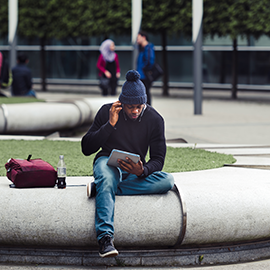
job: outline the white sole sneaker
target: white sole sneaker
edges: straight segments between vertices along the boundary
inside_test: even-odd
[[[87,184],[87,197],[90,197],[91,195],[91,182]]]
[[[117,250],[116,249],[111,251],[110,251],[104,254],[99,253],[99,256],[103,258],[114,257],[119,255],[117,254],[119,254]]]
[[[87,184],[87,197],[92,198],[90,197],[95,197],[96,195],[96,187],[94,181],[93,181]]]

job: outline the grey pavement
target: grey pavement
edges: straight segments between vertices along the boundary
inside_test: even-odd
[[[51,270],[70,270],[68,269],[74,270],[97,269],[106,269],[111,268],[117,270],[121,269],[132,270],[138,269],[143,270],[162,270],[175,269],[182,270],[186,269],[191,270],[196,270],[200,268],[207,270],[266,270],[270,269],[270,260],[263,260],[257,261],[244,263],[232,264],[207,266],[202,264],[202,265],[194,267],[195,266],[177,267],[121,267],[112,267],[108,266],[100,267],[67,266],[40,265],[14,265],[0,264],[0,270],[33,270],[37,269],[44,270],[48,269]]]
[[[164,117],[166,130],[166,138],[169,146],[178,147],[195,147],[222,153],[231,154],[235,157],[237,161],[233,166],[238,167],[243,167],[248,170],[251,168],[266,169],[270,169],[270,93],[266,92],[239,92],[237,100],[231,100],[229,91],[203,91],[202,115],[194,115],[194,107],[192,91],[190,90],[171,89],[169,98],[161,96],[161,89],[156,88],[152,89],[153,99],[153,107]],[[97,87],[80,86],[82,87],[49,86],[49,91],[45,92],[37,91],[38,98],[43,98],[49,101],[54,101],[67,99],[98,98],[102,98]],[[199,268],[221,270],[226,269],[230,270],[237,269],[270,269],[270,260],[263,260],[259,261],[222,265],[206,265],[178,267],[170,267],[173,269],[195,269]],[[0,269],[74,269],[93,269],[108,268],[107,266],[101,267],[51,266],[44,266],[40,265],[30,266],[0,265]],[[168,269],[170,268],[142,267],[138,269]],[[134,267],[125,267],[125,269],[137,269]],[[122,269],[115,266],[114,269]],[[187,143],[183,143],[184,139]]]
[[[238,100],[231,100],[230,95],[230,91],[210,90],[203,90],[202,115],[194,115],[194,106],[192,90],[170,89],[170,97],[164,97],[161,95],[162,91],[159,87],[152,89],[153,100],[152,105],[165,118],[166,132],[167,140],[183,138],[190,143],[232,144],[270,144],[269,140],[270,128],[270,92],[238,92]],[[99,89],[93,86],[54,86],[50,85],[47,92],[37,91],[37,97],[52,101],[71,99],[94,98],[102,98]],[[117,93],[120,94],[120,86]],[[3,92],[9,95],[8,91]],[[116,95],[115,99],[119,98]]]
[[[139,270],[160,270],[175,269],[182,270],[186,269],[191,270],[196,270],[199,268],[207,270],[266,270],[270,268],[270,260],[263,260],[259,261],[244,263],[235,264],[219,265],[207,266],[203,265],[195,267],[194,266],[180,267],[111,267],[116,270],[122,269],[129,270],[141,269]],[[106,269],[111,268],[108,266],[100,267],[66,266],[59,266],[37,265],[31,265],[27,266],[23,265],[4,265],[0,264],[0,270],[33,270],[37,269],[44,270],[48,269],[51,270],[70,270],[68,269],[74,270],[97,269]]]
[[[270,93],[264,92],[239,92],[239,96],[238,100],[231,100],[229,91],[203,91],[202,115],[194,115],[194,104],[191,90],[170,89],[170,97],[163,97],[159,88],[152,89],[153,97],[153,101],[152,106],[165,118],[166,134],[168,140],[184,138],[188,143],[233,144],[259,144],[270,145],[270,141],[269,137],[270,131]],[[99,90],[95,87],[82,87],[72,88],[65,92],[60,90],[56,86],[45,93],[38,91],[37,96],[49,100],[84,98],[101,98]],[[120,87],[117,92],[120,93]]]

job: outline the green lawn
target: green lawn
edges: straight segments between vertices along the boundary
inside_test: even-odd
[[[0,97],[0,104],[7,104],[24,103],[41,102],[45,102],[45,100],[33,98],[34,97]]]
[[[6,176],[5,164],[9,158],[19,158],[26,159],[30,153],[32,154],[32,158],[40,158],[50,163],[55,169],[60,155],[64,155],[64,159],[67,166],[67,176],[85,176],[92,175],[92,163],[95,155],[87,157],[82,154],[80,142],[40,140],[33,141],[19,140],[0,140],[0,160],[1,164],[0,169],[0,176]],[[210,152],[201,149],[183,148],[176,148],[168,147],[165,163],[163,170],[167,172],[179,172],[203,170],[221,167],[225,164],[230,164],[236,162],[232,155],[228,155]]]

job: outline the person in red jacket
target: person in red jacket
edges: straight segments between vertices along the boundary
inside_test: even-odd
[[[118,80],[120,77],[120,67],[117,53],[115,53],[115,46],[114,42],[110,39],[106,39],[108,40],[103,41],[100,47],[100,54],[97,63],[97,67],[99,71],[100,86],[102,91],[102,96],[107,96],[110,89],[110,93],[112,96],[116,95],[116,91]]]

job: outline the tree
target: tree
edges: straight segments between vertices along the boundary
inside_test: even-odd
[[[61,38],[70,36],[72,34],[76,34],[80,35],[82,33],[81,29],[87,29],[87,34],[91,35],[91,31],[93,23],[91,19],[91,8],[87,5],[92,3],[91,1],[87,1],[53,0],[19,0],[19,15],[18,34],[27,37],[38,37],[40,41],[41,51],[40,59],[41,67],[42,90],[46,91],[46,55],[45,46],[49,38]]]
[[[0,32],[0,37],[3,37],[7,36],[8,32],[8,1],[6,0],[0,0]]]
[[[46,85],[45,81],[46,77],[46,55],[45,46],[48,38],[55,38],[59,39],[69,37],[87,37],[95,35],[101,35],[118,34],[130,31],[131,21],[131,6],[130,1],[112,0],[107,1],[103,0],[96,1],[76,0],[19,0],[19,34],[29,37],[39,37],[41,48],[41,64],[42,89],[46,91]]]
[[[142,28],[147,31],[154,34],[160,33],[162,38],[162,65],[164,70],[163,81],[163,96],[169,96],[168,87],[169,75],[167,61],[167,54],[166,50],[167,42],[167,35],[184,33],[189,36],[191,35],[191,26],[192,16],[191,1],[183,0],[143,0],[143,9]]]
[[[262,34],[270,35],[270,25],[269,21],[270,11],[270,2],[267,0],[259,0],[255,1],[249,0],[232,0],[220,1],[204,0],[204,9],[203,30],[205,35],[209,35],[213,37],[214,35],[223,36],[230,36],[233,42],[232,76],[232,98],[237,98],[237,81],[238,83],[237,74],[237,37],[239,36],[249,38],[251,35],[258,39]]]
[[[131,0],[98,0],[93,7],[93,19],[92,17],[94,23],[93,34],[97,36],[99,35],[103,35],[107,36],[111,34],[121,35],[122,34],[131,34]]]
[[[49,9],[51,1],[41,0],[37,1],[33,0],[19,0],[19,10],[18,31],[18,35],[35,38],[38,37],[40,41],[41,51],[40,58],[41,68],[42,90],[45,91],[46,89],[46,56],[45,47],[47,38],[50,37],[53,29],[53,25],[51,25],[50,15]]]

